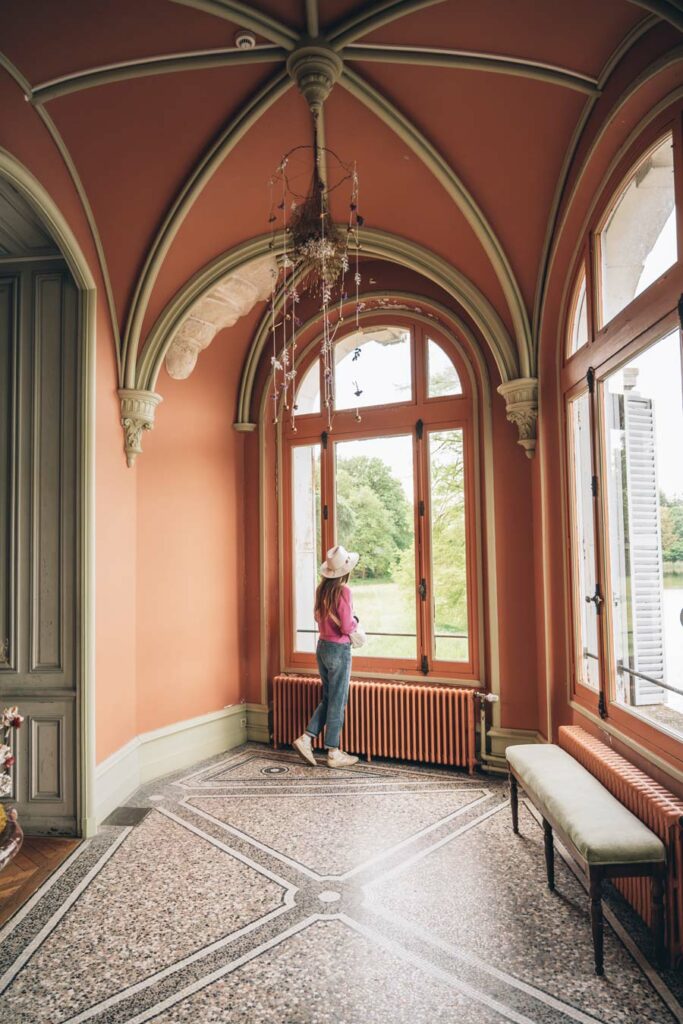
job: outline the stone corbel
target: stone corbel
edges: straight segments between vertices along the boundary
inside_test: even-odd
[[[124,429],[124,445],[128,467],[132,469],[137,455],[142,453],[141,439],[143,431],[153,429],[156,408],[162,400],[162,396],[156,393],[144,390],[132,389],[119,389],[118,393],[120,398],[121,406],[121,424]]]
[[[528,458],[533,458],[536,447],[536,436],[538,408],[538,378],[520,378],[501,384],[497,389],[506,401],[506,415],[508,420],[517,426],[519,437],[518,443],[525,451]]]

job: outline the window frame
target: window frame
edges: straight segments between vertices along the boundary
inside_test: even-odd
[[[568,293],[562,336],[565,358],[559,374],[562,399],[562,420],[566,535],[565,556],[567,565],[565,594],[570,615],[570,633],[568,646],[569,698],[590,714],[598,714],[654,752],[680,760],[683,738],[662,724],[654,724],[632,708],[617,702],[617,682],[612,636],[607,514],[607,467],[604,440],[604,383],[615,370],[677,328],[683,353],[683,302],[679,305],[683,267],[683,104],[679,103],[654,121],[627,150],[610,176],[591,217],[575,265],[572,290]],[[599,235],[633,172],[652,149],[670,132],[673,142],[677,243],[677,261],[607,323],[598,327],[601,277]],[[577,617],[577,603],[573,537],[575,514],[572,504],[573,473],[570,402],[586,391],[590,392],[590,429],[592,473],[596,480],[597,494],[594,498],[595,572],[603,600],[598,620],[599,693],[581,683],[577,662],[580,621]],[[573,312],[581,269],[585,265],[588,309],[588,343],[569,356]]]
[[[589,266],[591,261],[590,246],[587,240],[582,249],[581,256],[573,276],[573,285],[571,291],[563,334],[564,339],[563,354],[563,364],[567,364],[578,356],[586,352],[594,342],[594,306],[592,292],[589,284],[590,280]],[[578,302],[581,291],[581,286],[584,279],[586,290],[586,308],[587,330],[586,342],[575,351],[571,352],[571,344],[578,307]]]
[[[480,589],[477,521],[479,475],[476,471],[478,426],[475,418],[476,402],[467,368],[453,343],[436,327],[388,310],[385,315],[372,315],[363,319],[363,327],[394,325],[411,331],[412,398],[408,401],[361,408],[362,423],[355,422],[355,409],[335,411],[332,433],[328,431],[326,411],[297,415],[295,433],[287,420],[280,425],[282,497],[281,510],[282,561],[285,581],[279,590],[284,631],[282,649],[285,671],[315,671],[315,655],[295,650],[293,584],[292,452],[295,447],[321,442],[321,556],[334,542],[336,517],[334,472],[335,442],[410,434],[413,443],[416,613],[417,659],[363,658],[360,650],[353,658],[353,674],[366,677],[385,676],[432,682],[461,682],[476,686],[480,684]],[[431,431],[463,429],[468,633],[468,662],[446,662],[433,660],[433,645],[429,524],[430,512],[428,438]],[[462,394],[428,398],[428,339],[434,340],[451,360],[460,378]],[[302,377],[319,356],[319,346],[314,342],[296,367]],[[427,600],[421,601],[417,593],[420,579],[427,578]],[[422,654],[428,655],[428,672],[421,670]],[[426,501],[424,517],[419,514],[419,499]],[[338,339],[354,334],[355,326],[350,326]],[[417,438],[416,424],[422,420],[422,439]],[[328,517],[322,513],[327,503]]]
[[[594,286],[592,290],[594,304],[593,308],[594,326],[597,334],[603,333],[628,310],[632,309],[636,303],[661,281],[672,273],[681,262],[680,205],[680,189],[677,182],[680,170],[677,166],[677,134],[674,121],[666,127],[647,133],[648,143],[644,145],[642,137],[638,157],[629,161],[627,169],[622,173],[617,186],[613,188],[609,202],[604,204],[602,214],[591,230],[592,270]],[[602,236],[607,225],[630,181],[637,172],[639,166],[645,162],[650,154],[657,149],[668,135],[672,137],[674,184],[674,198],[676,210],[677,230],[677,260],[628,304],[607,322],[603,320],[602,271]]]

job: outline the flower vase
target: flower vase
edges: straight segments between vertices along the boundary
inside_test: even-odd
[[[15,808],[6,809],[0,804],[0,823],[4,822],[4,826],[0,832],[0,873],[18,853],[23,843],[23,831],[17,820],[17,812]]]

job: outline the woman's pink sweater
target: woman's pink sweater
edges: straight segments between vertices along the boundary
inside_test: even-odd
[[[337,643],[350,643],[349,634],[355,631],[357,621],[353,614],[353,608],[351,591],[349,587],[345,585],[341,589],[336,610],[336,615],[339,623],[335,622],[330,616],[318,621],[319,634],[321,639]]]

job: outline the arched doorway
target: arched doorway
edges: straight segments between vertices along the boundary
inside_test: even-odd
[[[26,720],[16,739],[12,798],[27,833],[71,835],[88,832],[93,756],[89,693],[91,638],[91,528],[89,443],[92,409],[90,378],[94,332],[94,283],[71,233],[44,189],[8,154],[0,152],[0,581],[0,699],[4,705],[18,705]]]

